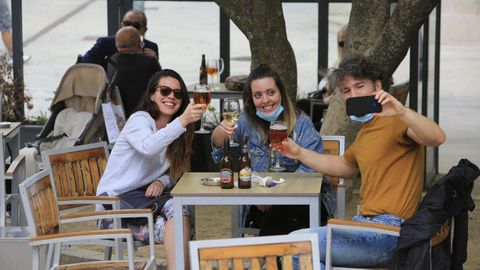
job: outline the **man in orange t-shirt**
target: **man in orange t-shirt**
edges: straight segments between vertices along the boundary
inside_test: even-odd
[[[328,78],[332,89],[339,88],[345,101],[349,98],[373,95],[382,106],[382,111],[361,116],[350,116],[352,121],[364,123],[354,142],[343,156],[321,154],[301,147],[289,139],[283,142],[284,148],[282,152],[285,156],[298,160],[315,170],[328,175],[346,178],[352,178],[360,172],[362,177],[360,192],[360,215],[353,217],[355,221],[378,223],[399,226],[405,220],[412,216],[420,202],[422,189],[424,166],[424,146],[437,147],[445,141],[445,135],[442,129],[433,121],[406,107],[383,89],[381,71],[375,63],[362,55],[352,55],[343,59],[339,66]],[[395,253],[398,237],[375,233],[344,230],[336,230],[332,240],[333,248],[333,266],[355,266],[360,267],[387,266]],[[315,232],[319,236],[321,264],[325,263],[326,227],[317,227],[294,232]]]

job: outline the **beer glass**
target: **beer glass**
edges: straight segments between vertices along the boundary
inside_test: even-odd
[[[269,134],[270,144],[278,149],[282,149],[283,148],[282,143],[282,141],[286,140],[288,136],[287,131],[287,127],[285,121],[274,121],[270,123]],[[280,166],[279,152],[275,152],[275,164],[269,168],[271,169],[269,170],[276,172],[284,171],[285,169],[284,167]]]
[[[235,125],[240,115],[240,104],[238,98],[225,98],[223,101],[223,112],[222,114],[224,119],[231,123],[231,124]],[[232,147],[238,146],[238,143],[233,142],[231,137],[230,136],[229,140]]]
[[[207,62],[207,69],[209,84],[213,86],[215,84],[219,84],[220,82],[219,75],[223,72],[224,68],[224,62],[222,58],[218,58],[220,59],[209,59]],[[218,86],[213,87],[218,89]]]
[[[193,99],[195,104],[204,104],[208,107],[211,101],[211,92],[208,86],[204,85],[196,85],[194,90],[193,93]],[[210,133],[209,131],[204,128],[204,122],[205,114],[203,114],[201,118],[201,125],[199,130],[195,131],[195,133],[200,134],[206,134]]]

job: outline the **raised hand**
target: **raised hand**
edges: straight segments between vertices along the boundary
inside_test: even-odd
[[[179,118],[180,121],[183,127],[185,127],[189,124],[197,121],[200,120],[207,107],[205,104],[195,104],[191,101],[183,113]]]

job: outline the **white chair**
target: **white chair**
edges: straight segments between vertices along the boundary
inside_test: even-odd
[[[272,236],[229,239],[189,241],[191,270],[198,270],[211,269],[214,265],[218,270],[235,269],[250,269],[255,270],[259,269],[274,270],[281,269],[286,270],[293,269],[293,256],[298,256],[299,265],[299,269],[307,269],[320,270],[320,264],[318,238],[316,234],[296,234]],[[281,258],[281,268],[277,265],[278,258]]]
[[[336,192],[336,202],[337,200],[336,208],[336,212],[335,217],[341,219],[345,219],[345,207],[346,203],[345,194],[345,184],[343,178],[327,176],[333,187]],[[322,135],[322,139],[324,148],[324,154],[338,155],[343,156],[345,149],[345,136],[338,136]]]
[[[153,217],[149,209],[86,212],[60,216],[57,202],[50,179],[48,170],[44,170],[34,175],[23,182],[19,187],[29,226],[32,237],[29,240],[29,244],[34,249],[33,256],[33,269],[45,268],[58,269],[155,269],[153,226]],[[59,265],[61,249],[61,245],[65,243],[71,244],[77,242],[94,241],[100,239],[126,239],[127,243],[128,260],[107,261],[79,263],[68,265]],[[80,231],[60,233],[61,224],[87,221],[103,219],[104,218],[147,218],[149,231],[149,256],[146,261],[139,262],[134,260],[133,254],[134,250],[133,241],[133,237],[130,229],[99,230],[87,231]],[[39,250],[43,245],[49,248],[45,266],[40,266]]]

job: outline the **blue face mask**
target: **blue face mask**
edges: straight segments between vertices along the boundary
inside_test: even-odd
[[[275,121],[278,117],[283,111],[284,110],[283,106],[279,105],[276,109],[276,110],[269,114],[268,115],[258,110],[256,110],[256,115],[262,119],[266,121],[271,122]]]
[[[350,118],[352,121],[364,123],[368,122],[373,119],[373,114],[370,113],[362,116],[360,116],[350,115]]]

